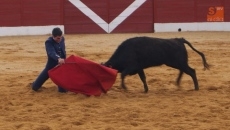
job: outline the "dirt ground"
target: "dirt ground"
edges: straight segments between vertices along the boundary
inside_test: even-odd
[[[138,36],[146,36],[166,38],[184,37],[193,44],[194,47],[205,54],[208,62],[212,67],[204,72],[201,57],[187,46],[189,58],[189,63],[192,68],[196,69],[197,77],[199,82],[200,90],[195,92],[192,79],[187,75],[183,75],[180,89],[175,84],[179,71],[166,66],[162,66],[145,69],[149,91],[147,94],[143,93],[144,89],[141,81],[137,75],[129,76],[126,78],[127,92],[120,88],[120,75],[117,76],[117,80],[112,87],[107,93],[97,97],[93,95],[89,97],[81,94],[77,94],[69,92],[64,94],[58,93],[56,85],[50,80],[47,81],[39,92],[33,92],[26,84],[33,82],[43,68],[46,62],[46,55],[44,47],[44,42],[49,35],[39,36],[26,36],[0,37],[0,71],[0,92],[0,130],[129,130],[226,130],[230,130],[230,69],[229,65],[230,49],[230,32],[179,32],[175,33],[142,33],[120,34],[87,34],[65,35],[67,55],[77,55],[89,60],[99,63],[106,61],[112,54],[120,43],[128,38]]]

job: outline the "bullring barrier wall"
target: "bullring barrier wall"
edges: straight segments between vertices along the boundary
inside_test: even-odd
[[[174,32],[180,29],[183,31],[230,31],[230,1],[228,0],[183,0],[115,0],[59,0],[0,0],[0,36],[15,35],[37,35],[50,34],[50,30],[54,27],[61,27],[66,34],[81,33],[94,33],[92,34],[101,33],[140,33],[163,32]]]

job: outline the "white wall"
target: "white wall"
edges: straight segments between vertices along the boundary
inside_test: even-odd
[[[50,25],[48,26],[27,26],[11,27],[0,27],[0,36],[8,36],[25,35],[40,35],[51,34],[53,28],[58,27],[63,31],[64,34],[64,25]]]
[[[182,31],[230,31],[230,22],[195,22],[193,23],[154,23],[154,26],[155,32],[177,32],[180,27]],[[60,27],[64,34],[64,25],[50,25],[48,26],[28,26],[10,27],[0,27],[0,36],[10,36],[29,35],[42,35],[51,34],[53,28],[58,27]]]
[[[180,27],[182,31],[230,31],[230,22],[195,22],[193,23],[154,23],[154,26],[155,32],[177,32]]]

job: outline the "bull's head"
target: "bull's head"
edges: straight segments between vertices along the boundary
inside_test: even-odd
[[[104,62],[106,63],[102,62],[101,65],[111,68],[112,68],[112,64],[109,62]]]

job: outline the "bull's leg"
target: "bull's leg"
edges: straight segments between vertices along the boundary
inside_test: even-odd
[[[176,83],[179,87],[180,85],[181,79],[183,75],[183,71],[180,70]]]
[[[147,93],[148,91],[148,87],[146,82],[146,78],[145,74],[143,70],[142,70],[138,72],[138,74],[142,82],[143,82],[145,92],[144,90],[144,92]]]
[[[127,88],[124,81],[125,80],[125,76],[128,74],[124,71],[122,72],[121,73],[121,87],[126,90],[127,90]]]
[[[193,69],[188,66],[187,69],[184,70],[184,72],[192,77],[194,84],[195,90],[199,90],[198,81],[196,75],[195,69]]]

